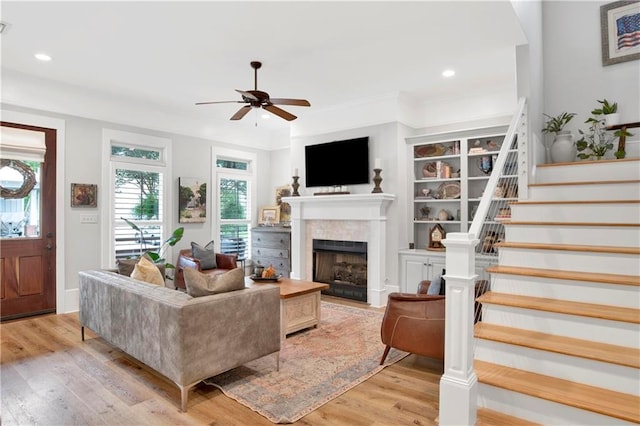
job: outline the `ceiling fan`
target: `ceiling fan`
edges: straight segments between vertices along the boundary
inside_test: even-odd
[[[222,101],[200,102],[195,105],[201,105],[223,103],[243,103],[247,104],[239,109],[230,119],[233,120],[240,120],[253,108],[262,108],[288,121],[296,120],[296,116],[276,106],[276,105],[311,106],[307,100],[301,99],[275,98],[270,98],[269,93],[257,90],[257,71],[263,64],[258,61],[253,61],[249,63],[254,70],[254,90],[246,90],[246,91],[234,89],[243,96],[241,101]]]

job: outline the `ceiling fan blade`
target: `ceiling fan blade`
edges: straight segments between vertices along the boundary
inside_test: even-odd
[[[263,108],[272,113],[288,121],[291,121],[296,119],[297,117],[294,115],[284,110],[273,105],[263,105]]]
[[[259,99],[253,94],[251,92],[235,89],[235,91],[239,93],[244,97],[248,98],[255,101],[259,101]]]
[[[209,102],[199,102],[194,104],[197,105],[201,105],[212,104],[231,103],[246,103],[243,101],[211,101]]]
[[[243,118],[251,109],[252,108],[250,105],[246,105],[239,109],[230,119],[231,120],[239,120]]]
[[[270,102],[275,105],[283,105],[304,106],[309,107],[310,105],[309,101],[302,99],[297,99],[277,98],[270,98]]]

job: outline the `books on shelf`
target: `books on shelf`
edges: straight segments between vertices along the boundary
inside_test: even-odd
[[[469,154],[484,153],[488,151],[485,148],[481,147],[473,147],[469,149]]]

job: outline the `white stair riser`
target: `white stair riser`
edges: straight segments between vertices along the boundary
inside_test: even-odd
[[[546,425],[615,426],[623,425],[627,426],[634,424],[615,418],[608,417],[603,415],[537,398],[481,383],[478,385],[478,406],[490,409],[533,422]]]
[[[640,247],[640,226],[625,227],[619,226],[558,226],[536,225],[514,225],[505,225],[505,240],[511,242],[551,243],[560,244],[595,245],[626,247]]]
[[[475,359],[489,362],[561,379],[598,387],[634,395],[638,389],[638,369],[630,367],[606,363],[567,355],[482,339],[475,339]]]
[[[624,223],[637,224],[640,217],[640,203],[594,203],[584,204],[577,203],[573,204],[513,204],[511,207],[513,221],[569,222],[616,223]]]
[[[499,247],[498,252],[499,264],[505,266],[514,266],[585,272],[604,273],[628,275],[640,275],[640,256],[636,255],[609,253],[579,252],[560,250],[547,250],[525,249],[506,247]]]
[[[529,188],[529,200],[561,201],[564,200],[572,201],[589,200],[636,200],[640,199],[640,183],[634,182],[626,182],[614,184],[596,184],[552,186],[533,186]]]
[[[494,292],[564,300],[586,303],[592,303],[640,309],[640,288],[636,286],[608,284],[556,279],[548,279],[536,277],[501,274],[492,274],[490,287]]]
[[[497,305],[482,304],[482,321],[498,325],[536,331],[551,334],[558,335],[628,347],[640,347],[640,325],[636,324],[586,317],[523,309]]]
[[[640,162],[636,161],[625,161],[616,163],[608,162],[604,163],[592,162],[584,162],[579,165],[544,167],[537,168],[534,179],[535,183],[576,182],[584,182],[589,181],[636,180],[640,179]]]

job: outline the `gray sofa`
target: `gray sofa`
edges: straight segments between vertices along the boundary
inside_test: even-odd
[[[186,411],[188,391],[196,384],[205,379],[266,355],[276,354],[274,369],[279,368],[280,332],[280,303],[278,287],[273,285],[252,287],[226,293],[194,298],[183,292],[149,284],[110,271],[85,271],[79,273],[79,295],[81,332],[83,341],[85,326],[113,345],[167,377],[179,387],[181,392],[181,410]]]

